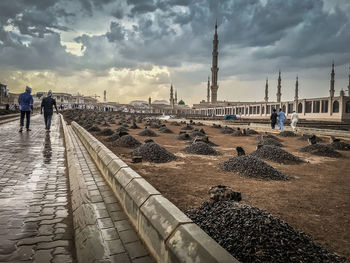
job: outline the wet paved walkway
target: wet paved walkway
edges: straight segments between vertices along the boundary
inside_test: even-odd
[[[102,232],[102,236],[104,244],[109,252],[109,259],[111,262],[122,263],[154,263],[155,261],[149,255],[149,253],[140,240],[127,218],[113,192],[107,184],[87,151],[79,139],[70,126],[67,126],[68,130],[72,140],[76,154],[78,158],[80,167],[83,173],[84,179],[88,187],[91,198],[91,202],[97,216],[98,225]]]
[[[69,211],[67,181],[64,154],[64,143],[60,131],[60,124],[58,116],[54,114],[51,133],[45,133],[43,119],[41,115],[33,116],[31,124],[31,132],[18,133],[19,123],[16,121],[0,125],[0,137],[1,141],[0,154],[0,262],[72,262],[74,257],[73,252],[72,220]]]

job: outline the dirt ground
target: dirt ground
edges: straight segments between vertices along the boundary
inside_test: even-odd
[[[181,151],[189,142],[174,139],[182,127],[172,126],[168,123],[167,127],[174,131],[174,134],[163,134],[153,129],[160,136],[151,138],[157,143],[176,155],[178,159],[166,164],[140,163],[132,163],[129,154],[133,149],[113,147],[100,136],[93,134],[163,194],[167,198],[183,211],[197,206],[209,197],[207,193],[209,187],[219,184],[231,186],[234,190],[242,193],[243,202],[267,211],[287,222],[295,228],[308,234],[316,241],[331,251],[350,259],[350,152],[341,151],[344,157],[340,158],[332,158],[320,157],[305,153],[298,152],[297,149],[307,145],[307,141],[302,141],[292,137],[281,137],[284,149],[300,157],[307,162],[297,165],[285,165],[268,162],[270,165],[292,178],[288,181],[277,181],[256,179],[243,177],[236,173],[223,171],[218,167],[220,163],[236,155],[235,146],[242,146],[247,153],[254,151],[256,147],[256,135],[245,137],[235,137],[225,134],[221,134],[219,130],[208,126],[196,127],[204,129],[211,141],[219,145],[214,148],[222,154],[218,156],[205,156],[188,154]],[[142,143],[147,137],[137,136],[141,129],[131,130],[128,132]],[[109,128],[116,129],[119,125],[114,125]],[[142,128],[144,124],[136,124]]]

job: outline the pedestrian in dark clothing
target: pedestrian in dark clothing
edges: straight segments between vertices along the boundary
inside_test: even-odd
[[[30,115],[33,111],[33,98],[31,94],[32,89],[30,87],[26,86],[26,89],[24,93],[20,94],[18,101],[20,108],[20,128],[19,132],[21,132],[23,131],[24,121],[25,116],[26,118],[26,129],[27,131],[31,131],[29,127],[30,127]]]
[[[276,109],[273,109],[273,112],[270,117],[271,123],[271,128],[274,129],[275,129],[275,126],[277,122],[277,118],[278,116],[276,112]]]
[[[52,92],[53,91],[49,90],[46,98],[43,99],[41,105],[41,113],[42,115],[42,110],[44,107],[44,114],[45,128],[47,132],[50,132],[51,121],[53,113],[53,106],[55,107],[56,111],[57,115],[58,114],[58,110],[57,108],[55,99],[52,98]]]

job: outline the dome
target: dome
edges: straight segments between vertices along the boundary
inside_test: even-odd
[[[185,105],[185,102],[181,99],[178,104],[181,105]]]

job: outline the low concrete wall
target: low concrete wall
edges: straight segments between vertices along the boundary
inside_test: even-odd
[[[239,262],[194,223],[181,211],[177,207],[164,197],[151,185],[137,173],[87,131],[76,123],[72,122],[71,124],[74,130],[88,151],[108,183],[111,187],[136,230],[158,263],[170,262],[173,263],[177,262],[196,263],[194,262],[208,263],[231,262]]]
[[[74,231],[77,261],[86,263],[93,262],[103,262],[107,259],[109,254],[103,240],[101,230],[98,225],[96,214],[91,204],[91,200],[87,186],[84,180],[81,168],[77,157],[75,153],[73,143],[62,115],[60,115],[64,136],[68,168],[70,189],[72,206]]]

